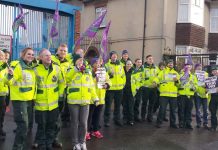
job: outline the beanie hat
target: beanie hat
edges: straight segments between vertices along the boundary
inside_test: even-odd
[[[76,61],[81,58],[82,58],[80,55],[76,54],[73,56],[73,61],[74,65],[76,65]]]
[[[115,54],[117,55],[117,52],[115,51],[111,51],[110,54],[110,59],[114,53]]]
[[[121,55],[128,54],[128,50],[123,50],[122,53],[123,54]]]
[[[168,59],[166,62],[166,64],[173,63],[173,60],[172,59]]]

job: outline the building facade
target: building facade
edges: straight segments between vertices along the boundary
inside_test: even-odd
[[[125,49],[129,50],[132,59],[144,57],[149,54],[153,54],[156,62],[162,61],[163,54],[174,55],[181,55],[190,53],[193,54],[199,54],[211,52],[216,52],[218,49],[218,0],[134,0],[81,0],[76,3],[82,7],[81,14],[81,20],[80,33],[83,33],[95,18],[103,11],[107,10],[106,19],[102,26],[103,30],[105,23],[111,20],[112,21],[109,33],[110,40],[109,44],[110,46],[110,50],[115,50],[119,53]],[[195,62],[201,61],[200,59],[196,58]],[[68,0],[67,3],[73,3]]]

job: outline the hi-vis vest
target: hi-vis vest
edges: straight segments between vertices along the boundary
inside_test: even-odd
[[[0,62],[0,96],[6,96],[8,93],[7,79],[7,75],[8,71],[6,63],[3,63],[1,60]]]
[[[185,95],[189,97],[189,96],[193,96],[196,90],[198,85],[197,86],[198,82],[196,76],[190,73],[189,72],[189,77],[188,77],[186,82],[182,83],[184,82],[180,82],[178,90],[179,95]],[[184,74],[184,73],[183,71],[180,75],[180,78],[182,78]]]
[[[60,62],[59,58],[56,56],[52,55],[52,61],[60,67],[64,77],[65,80],[66,78],[66,74],[67,70],[69,67],[71,63],[68,59],[65,58],[64,62]]]
[[[87,68],[84,73],[80,72],[75,66],[70,68],[69,68],[66,76],[67,86],[67,91],[68,95],[67,96],[67,100],[68,104],[76,104],[84,106],[84,105],[88,105],[98,100],[98,98],[96,92],[95,87],[91,73]]]
[[[15,101],[15,100],[22,101],[30,101],[34,99],[35,98],[36,86],[36,81],[35,74],[33,68],[33,66],[28,66],[24,63],[22,59],[18,60],[20,61],[12,61],[11,64],[12,69],[14,69],[14,73],[12,78],[9,80],[10,92],[10,100]]]
[[[113,63],[110,61],[106,64],[105,65],[105,66],[109,75],[111,75],[114,77],[110,78],[110,79],[112,83],[112,87],[111,85],[110,90],[122,90],[124,87],[126,83],[126,78],[123,66],[122,65],[120,62],[120,61],[115,62],[117,63]]]
[[[171,69],[167,67],[165,69],[159,72],[158,77],[158,82],[159,86],[160,96],[173,97],[177,97],[178,95],[178,91],[177,84],[179,84],[179,78],[180,80],[179,74],[173,69]],[[177,78],[178,81],[176,83],[173,79],[173,78]]]
[[[37,85],[37,92],[35,102],[35,109],[41,111],[50,111],[58,107],[58,101],[60,97],[63,97],[64,90],[65,88],[65,84],[62,73],[60,67],[54,64],[51,64],[47,70],[43,64],[39,64],[35,69],[34,72],[35,70]]]
[[[144,82],[143,86],[145,87],[152,88],[153,83],[157,78],[157,74],[158,76],[159,71],[158,67],[154,65],[150,66],[147,64],[145,64],[144,67]]]
[[[135,96],[137,92],[137,90],[143,85],[144,77],[143,79],[144,69],[142,65],[137,71],[136,68],[133,68],[133,71],[131,77],[131,88],[133,96]]]

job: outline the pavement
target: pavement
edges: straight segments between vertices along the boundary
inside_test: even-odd
[[[173,129],[169,128],[169,122],[165,122],[162,128],[156,128],[154,123],[142,122],[144,123],[137,123],[133,126],[129,126],[127,125],[123,127],[117,127],[111,123],[111,127],[107,128],[103,126],[101,130],[104,136],[104,139],[97,139],[93,137],[90,141],[87,142],[87,146],[88,150],[218,150],[218,132],[212,132],[207,130],[203,128],[191,130],[185,129]],[[11,150],[13,143],[14,139],[14,135],[13,131],[16,127],[14,122],[12,113],[7,113],[5,119],[4,128],[7,134],[5,141],[0,141],[0,150]],[[59,139],[63,144],[63,150],[72,150],[71,141],[70,127],[66,128],[62,128],[61,133]],[[36,130],[36,125],[34,124],[33,130],[28,136],[28,150],[31,150],[31,146],[34,139],[35,134]],[[195,118],[193,118],[193,127],[196,126],[194,122]]]

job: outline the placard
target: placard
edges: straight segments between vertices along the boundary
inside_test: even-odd
[[[0,35],[0,49],[6,49],[11,51],[12,45],[12,37],[8,35]]]
[[[209,77],[205,79],[206,88],[209,94],[210,93],[217,93],[217,87],[216,82],[217,80],[217,76],[212,76],[214,77]]]

